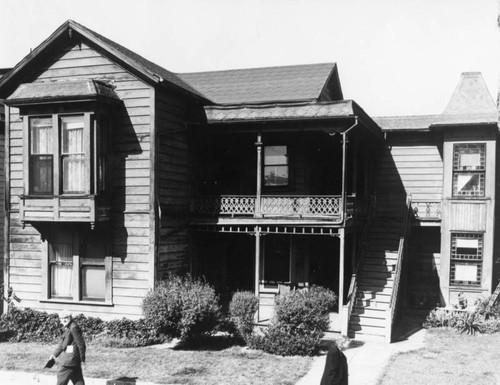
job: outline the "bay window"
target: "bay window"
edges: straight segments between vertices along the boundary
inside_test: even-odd
[[[56,114],[41,116],[31,116],[26,119],[25,153],[27,158],[28,167],[25,186],[28,195],[43,195],[47,196],[70,195],[82,195],[97,194],[105,190],[105,160],[108,150],[108,121],[101,115],[100,120],[105,121],[105,124],[98,121],[93,113],[86,112],[71,114]]]

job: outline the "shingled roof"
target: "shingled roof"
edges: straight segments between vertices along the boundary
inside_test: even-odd
[[[383,131],[429,131],[431,125],[439,115],[411,115],[409,116],[390,116],[374,117],[373,120],[380,126]]]
[[[31,52],[11,71],[4,76],[0,81],[0,88],[4,87],[6,83],[17,77],[32,61],[43,55],[44,51],[58,40],[62,40],[64,36],[72,36],[78,34],[99,47],[130,69],[139,73],[153,83],[165,86],[170,86],[185,92],[205,101],[209,102],[202,94],[181,79],[175,74],[152,62],[146,59],[132,51],[109,39],[72,20],[68,20],[57,29],[54,33]]]
[[[335,63],[270,67],[191,73],[177,73],[179,77],[194,88],[198,90],[209,99],[218,104],[269,103],[282,102],[342,100],[342,93],[338,76],[337,68]]]
[[[444,112],[433,122],[433,126],[473,124],[496,124],[498,121],[498,111],[480,72],[463,72],[461,78],[461,80],[454,92]]]

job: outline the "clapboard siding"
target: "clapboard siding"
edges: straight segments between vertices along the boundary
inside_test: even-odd
[[[189,205],[191,194],[189,172],[190,163],[188,149],[186,122],[188,106],[184,100],[164,93],[158,93],[156,100],[156,117],[158,141],[157,172],[158,196],[161,213],[158,253],[157,277],[162,278],[169,272],[187,271],[189,266],[187,217],[189,210]]]
[[[34,82],[91,78],[112,81],[117,94],[123,102],[113,117],[113,128],[112,153],[109,160],[112,200],[111,242],[112,246],[113,306],[80,304],[68,305],[71,310],[105,318],[112,318],[125,316],[136,317],[141,315],[140,299],[152,286],[151,274],[152,266],[150,234],[151,190],[150,176],[151,170],[151,111],[153,106],[150,86],[88,45],[82,44],[63,50],[57,59],[42,67]],[[23,305],[49,311],[61,311],[61,305],[40,301],[43,277],[41,265],[46,248],[37,230],[29,224],[23,229],[19,221],[19,195],[24,192],[23,176],[23,125],[16,108],[12,108],[9,136],[10,188],[9,196],[11,215],[11,225],[9,231],[10,265],[10,282],[23,301]]]
[[[414,200],[432,201],[441,200],[443,191],[443,171],[442,148],[442,139],[431,136],[416,135],[398,136],[394,138],[389,135],[386,149],[383,152],[377,167],[377,193],[382,196],[398,194],[402,196],[406,194],[411,194]]]

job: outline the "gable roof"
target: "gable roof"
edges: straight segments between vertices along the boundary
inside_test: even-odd
[[[190,73],[177,73],[179,77],[208,98],[218,104],[250,104],[284,102],[330,101],[343,100],[342,92],[338,75],[337,67],[335,63],[271,67]]]
[[[473,124],[496,124],[498,121],[498,111],[480,72],[463,72],[460,81],[443,113],[433,122],[432,126]]]
[[[14,91],[8,84],[20,78],[25,71],[28,72],[31,65],[36,65],[49,47],[53,45],[62,44],[69,44],[74,37],[75,33],[102,49],[116,61],[126,68],[140,75],[152,84],[170,87],[180,90],[206,102],[209,102],[202,94],[171,72],[107,38],[79,24],[72,20],[68,20],[63,24],[50,36],[29,54],[8,73],[0,80],[0,96],[6,97],[2,89],[7,89],[6,93]]]

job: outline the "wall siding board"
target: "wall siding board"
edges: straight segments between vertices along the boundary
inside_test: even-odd
[[[116,93],[123,101],[120,113],[116,115],[113,124],[113,144],[111,181],[113,195],[112,204],[113,222],[108,225],[112,228],[113,280],[113,295],[117,297],[113,306],[78,304],[68,304],[67,309],[105,318],[118,318],[124,316],[137,317],[141,315],[140,298],[150,289],[151,285],[144,275],[151,267],[149,234],[150,188],[149,182],[151,113],[150,86],[146,84],[99,52],[84,43],[64,50],[55,61],[42,68],[35,82],[90,78],[113,81]],[[9,196],[11,212],[11,225],[9,229],[9,243],[11,264],[10,279],[15,286],[15,290],[22,293],[23,305],[46,311],[61,311],[61,304],[40,301],[42,286],[41,265],[45,248],[36,229],[28,224],[23,229],[19,221],[19,195],[24,192],[23,135],[23,126],[17,110],[13,108],[8,141],[10,169]]]

